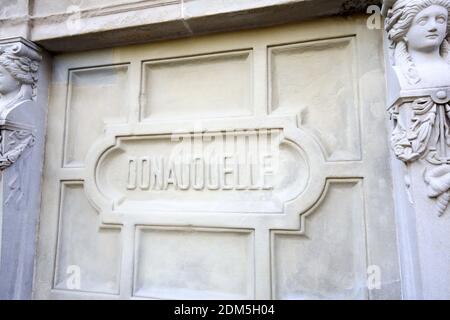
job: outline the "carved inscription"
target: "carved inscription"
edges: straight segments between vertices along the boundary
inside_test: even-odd
[[[239,134],[231,133],[219,133],[212,135],[203,135],[199,137],[185,136],[179,137],[180,145],[168,156],[155,155],[135,156],[128,156],[128,176],[127,190],[166,190],[170,189],[183,190],[191,189],[196,190],[273,190],[273,177],[278,156],[278,142],[275,135],[270,132],[265,132]]]
[[[183,210],[259,212],[282,212],[283,203],[298,196],[306,187],[309,177],[309,166],[308,161],[297,144],[283,139],[283,129],[259,129],[254,130],[207,132],[159,135],[117,137],[115,146],[111,147],[101,156],[96,168],[97,185],[104,198],[114,203],[114,209],[134,212],[143,208],[163,210]],[[218,207],[219,201],[226,204]]]

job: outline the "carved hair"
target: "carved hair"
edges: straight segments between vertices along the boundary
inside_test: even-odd
[[[446,8],[449,12],[449,18],[447,24],[447,31],[450,30],[450,0],[398,0],[388,12],[385,23],[385,29],[388,34],[388,38],[391,43],[391,48],[393,51],[393,64],[400,67],[404,74],[410,84],[416,84],[421,80],[418,74],[417,69],[408,51],[408,46],[405,38],[417,14],[423,10],[433,5],[437,5]],[[450,64],[450,54],[449,56],[450,46],[447,38],[443,40],[440,51],[443,58],[445,58]]]
[[[19,44],[0,47],[0,65],[4,67],[11,75],[15,79],[23,85],[29,85],[31,88],[33,97],[35,96],[36,86],[37,85],[39,64],[41,57],[31,49],[22,44]]]

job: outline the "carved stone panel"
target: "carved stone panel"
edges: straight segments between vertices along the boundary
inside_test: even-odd
[[[294,113],[298,115],[298,121],[302,126],[311,130],[320,139],[326,155],[329,160],[361,160],[361,146],[359,117],[358,86],[355,75],[357,69],[355,51],[356,42],[354,36],[341,38],[278,46],[271,47],[269,52],[273,71],[271,85],[271,108],[273,113]],[[333,119],[322,116],[330,109],[336,110]],[[343,125],[348,129],[342,130]]]
[[[134,296],[148,298],[183,298],[188,296],[194,299],[249,299],[253,297],[254,277],[253,271],[255,263],[253,250],[254,244],[254,235],[252,230],[176,227],[139,227],[136,234],[137,248],[135,260]],[[213,274],[207,270],[214,270]],[[174,274],[178,275],[174,281]]]
[[[119,294],[121,244],[120,242],[121,228],[103,228],[98,225],[98,214],[85,197],[82,183],[76,182],[62,183],[59,195],[61,206],[59,214],[59,227],[60,237],[58,243],[54,280],[53,286],[58,289],[67,289],[67,270],[76,265],[80,270],[82,279],[79,290],[98,293]],[[108,266],[107,271],[104,266]]]
[[[252,51],[244,50],[225,53],[208,54],[192,57],[183,57],[148,61],[143,63],[142,102],[142,119],[188,119],[248,116],[253,114],[251,91],[252,81],[251,73],[252,67]]]
[[[74,69],[70,70],[69,77],[69,85],[67,93],[67,106],[65,128],[65,141],[64,166],[80,167],[84,165],[83,161],[91,145],[93,140],[97,139],[102,134],[105,124],[114,123],[126,123],[128,114],[125,101],[128,82],[127,79],[128,69],[127,65]],[[100,114],[100,117],[92,117],[86,120],[84,115],[94,109]],[[80,122],[84,124],[80,128]]]
[[[339,299],[367,299],[365,270],[366,266],[364,216],[359,214],[362,210],[361,194],[363,185],[361,181],[355,180],[350,180],[343,183],[335,181],[330,184],[326,194],[326,198],[311,210],[313,214],[306,218],[306,229],[300,232],[277,231],[272,233],[274,252],[274,277],[275,298],[280,299],[328,299],[332,297]],[[301,258],[305,256],[316,256],[309,263],[305,263]],[[330,272],[329,268],[331,264],[336,272]],[[347,232],[338,232],[344,228]]]
[[[392,200],[390,193],[388,150],[381,137],[370,133],[384,128],[383,98],[369,87],[381,79],[382,61],[365,62],[364,57],[371,49],[367,41],[381,41],[366,29],[364,19],[332,20],[311,23],[96,51],[55,57],[47,147],[47,163],[36,281],[36,298],[192,298],[196,299],[347,298],[386,298],[399,296]],[[365,285],[367,267],[378,265],[383,274],[381,290],[371,290]],[[379,243],[381,238],[390,245],[381,249]],[[321,77],[328,78],[321,91],[320,84]],[[79,276],[80,283],[73,282],[74,276]],[[336,90],[338,99],[329,96]],[[340,62],[333,66],[333,56]]]

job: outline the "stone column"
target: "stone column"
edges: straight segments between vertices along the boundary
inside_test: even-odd
[[[391,145],[396,159],[393,164],[396,186],[397,220],[402,270],[403,298],[408,299],[450,299],[450,92],[450,45],[448,41],[449,27],[450,0],[395,0],[385,2],[383,11],[385,15],[386,71],[388,82],[388,108],[392,121]]]
[[[5,40],[0,40],[0,168],[1,172],[0,181],[0,227],[0,299],[30,299],[32,290],[36,235],[36,231],[40,204],[44,145],[44,134],[48,89],[44,73],[47,68],[40,69],[42,58],[40,50],[36,45],[22,38],[12,38]],[[44,79],[38,87],[38,78]]]

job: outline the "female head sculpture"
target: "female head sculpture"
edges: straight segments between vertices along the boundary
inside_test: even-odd
[[[35,98],[39,64],[41,57],[34,51],[22,44],[15,44],[17,45],[0,46],[0,108],[2,109],[15,104],[20,101],[31,100]]]
[[[422,76],[419,71],[420,64],[427,60],[429,64],[425,70],[430,70],[430,75],[433,68],[436,72],[443,69],[450,70],[450,46],[447,38],[450,27],[450,0],[398,0],[388,12],[386,19],[386,29],[393,53],[392,59],[393,65],[399,68],[402,74],[410,85],[414,85],[422,82]],[[426,56],[426,59],[419,59]]]

